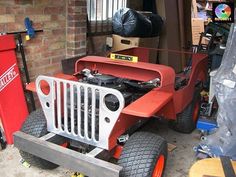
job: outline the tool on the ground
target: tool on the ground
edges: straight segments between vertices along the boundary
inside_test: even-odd
[[[76,172],[70,177],[84,177],[86,176],[81,173]]]
[[[30,168],[31,165],[22,158],[21,157],[20,162],[24,167],[29,168]]]
[[[216,120],[212,119],[204,118],[199,118],[197,122],[197,129],[201,131],[201,139],[204,139],[205,136],[210,134],[212,133],[218,128]]]

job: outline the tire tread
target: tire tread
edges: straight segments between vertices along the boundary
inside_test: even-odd
[[[167,142],[161,137],[153,133],[147,132],[135,132],[129,139],[125,145],[121,154],[118,164],[122,166],[124,168],[121,172],[121,177],[129,177],[133,176],[140,177],[151,177],[157,160],[157,157],[162,153],[165,157],[166,160],[167,156]]]

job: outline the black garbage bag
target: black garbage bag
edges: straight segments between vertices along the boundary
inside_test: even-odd
[[[151,21],[152,25],[152,37],[160,36],[161,31],[163,26],[163,21],[162,17],[156,14],[152,14],[147,18]]]
[[[122,8],[116,12],[113,18],[113,33],[121,36],[128,37],[148,37],[152,36],[152,24],[150,20],[145,16],[141,14],[134,10],[127,8]]]

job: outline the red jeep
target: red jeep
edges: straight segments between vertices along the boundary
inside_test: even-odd
[[[74,76],[61,74],[51,77],[42,75],[37,78],[35,84],[29,84],[28,89],[37,92],[42,108],[41,109],[31,113],[20,131],[14,134],[14,138],[15,146],[20,149],[20,153],[23,158],[31,164],[42,168],[51,169],[60,165],[73,170],[92,177],[111,177],[115,176],[128,177],[132,176],[153,177],[160,177],[162,176],[167,156],[167,145],[166,140],[154,133],[136,131],[140,126],[148,120],[158,117],[162,117],[170,121],[174,129],[184,133],[190,133],[195,127],[199,112],[200,94],[201,84],[205,79],[207,68],[207,56],[203,54],[191,54],[191,66],[188,70],[176,75],[174,69],[168,66],[143,62],[136,62],[136,63],[102,57],[92,56],[85,57],[78,60],[75,65],[75,72]],[[118,160],[117,164],[105,161],[106,157],[113,157]],[[143,61],[147,59],[141,58]]]

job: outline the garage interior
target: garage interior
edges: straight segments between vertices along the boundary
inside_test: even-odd
[[[235,51],[236,39],[234,6],[235,1],[229,0],[79,0],[0,0],[0,162],[1,176],[12,177],[44,176],[53,177],[111,177],[115,176],[126,177],[234,177],[236,173],[236,147],[235,98],[236,72]]]

